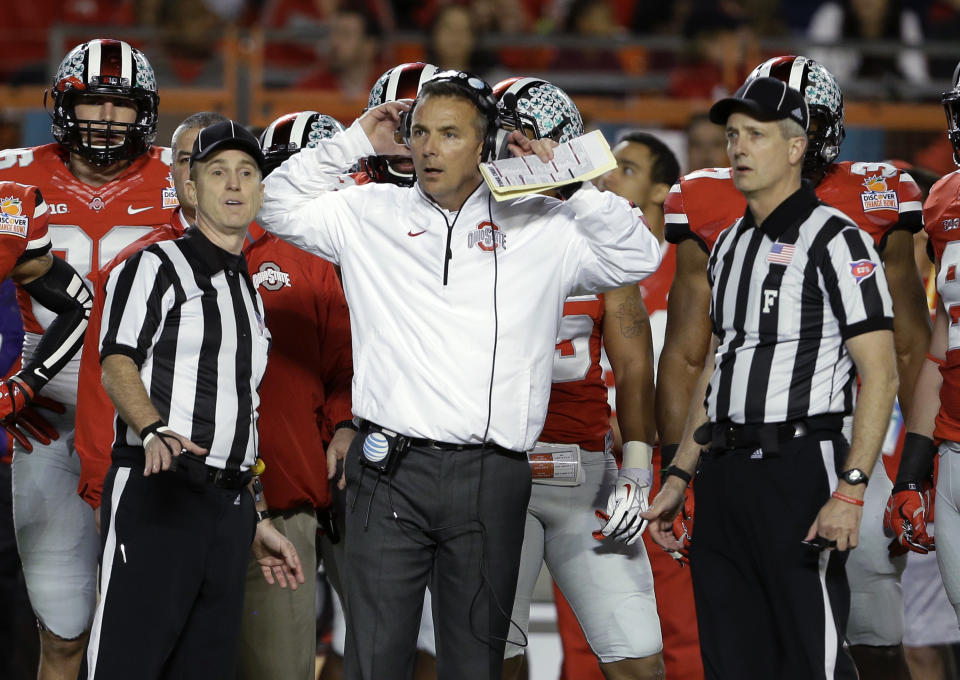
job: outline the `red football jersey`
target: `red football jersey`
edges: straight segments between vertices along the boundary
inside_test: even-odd
[[[77,395],[75,447],[81,463],[81,473],[77,492],[94,508],[100,505],[103,480],[111,464],[111,452],[114,439],[114,405],[102,387],[99,348],[99,339],[103,309],[103,287],[111,271],[133,254],[153,243],[179,238],[189,226],[178,207],[173,214],[163,213],[172,218],[170,224],[160,225],[124,248],[100,270],[98,278],[99,289],[94,291],[94,302],[81,351]]]
[[[170,149],[155,147],[135,160],[115,179],[99,187],[92,187],[77,180],[67,167],[68,153],[55,143],[32,148],[0,151],[0,179],[32,184],[39,188],[49,208],[50,216],[49,232],[55,252],[91,283],[94,291],[98,290],[97,271],[125,247],[157,226],[170,222],[172,209],[178,205],[170,174]],[[25,327],[24,354],[29,357],[34,350],[43,331],[54,319],[53,313],[34,302],[22,290],[18,294]],[[79,364],[78,355],[43,389],[45,395],[65,403],[75,404]]]
[[[940,265],[937,281],[937,289],[949,319],[946,363],[940,368],[943,379],[940,395],[940,409],[936,419],[934,435],[936,440],[960,441],[960,280],[957,275],[960,270],[960,171],[956,171],[943,178],[932,187],[924,207],[925,226],[936,258]]]
[[[5,280],[20,261],[43,255],[51,249],[48,230],[49,208],[36,187],[3,180],[0,184],[0,280]]]
[[[911,176],[892,165],[884,163],[841,162],[832,164],[816,188],[818,199],[844,213],[872,237],[881,254],[888,235],[896,229],[904,229],[916,234],[923,226],[921,195],[919,188]],[[721,232],[744,215],[747,201],[734,185],[731,168],[712,168],[690,173],[671,189],[664,207],[667,239],[674,244],[692,237],[708,254]]]
[[[317,508],[328,507],[330,500],[325,451],[337,423],[351,419],[351,386],[353,371],[349,315],[344,294],[333,264],[288,244],[254,224],[244,251],[252,279],[263,301],[266,321],[273,338],[269,362],[259,390],[259,453],[266,465],[262,478],[267,502],[271,509],[290,510],[309,504]]]
[[[559,329],[553,368],[553,382],[546,420],[540,440],[545,442],[578,444],[588,451],[603,451],[610,426],[610,409],[600,363],[600,349],[604,309],[604,295],[569,297],[564,304],[564,310]]]

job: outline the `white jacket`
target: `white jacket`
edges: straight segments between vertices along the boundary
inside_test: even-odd
[[[336,176],[374,150],[357,122],[347,131],[291,157],[265,180],[265,201],[258,220],[263,227],[303,249],[340,264],[351,318],[354,369],[353,414],[403,434],[453,443],[479,443],[486,439],[518,452],[532,448],[542,428],[549,400],[553,359],[564,300],[571,295],[595,293],[638,281],[656,270],[661,256],[658,241],[626,200],[587,184],[567,201],[532,195],[501,204],[492,199],[485,184],[479,185],[456,214],[440,208],[416,186],[410,189],[382,183],[343,188]]]

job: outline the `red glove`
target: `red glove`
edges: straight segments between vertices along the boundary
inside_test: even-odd
[[[31,452],[33,448],[28,435],[45,446],[58,437],[56,430],[35,408],[30,408],[30,404],[60,413],[64,412],[65,408],[57,402],[41,397],[34,400],[32,390],[25,383],[15,379],[9,379],[0,383],[0,424],[26,451]]]
[[[674,536],[682,543],[684,547],[681,551],[674,551],[670,553],[677,561],[681,567],[690,563],[689,556],[689,551],[692,537],[694,513],[694,497],[693,490],[688,486],[685,491],[685,495],[683,504],[674,520],[673,527]]]
[[[888,546],[889,554],[893,557],[905,554],[910,551],[925,554],[935,549],[934,539],[927,534],[926,523],[931,507],[932,484],[928,479],[919,483],[915,482],[896,484],[886,506],[883,523],[885,534],[894,538]]]

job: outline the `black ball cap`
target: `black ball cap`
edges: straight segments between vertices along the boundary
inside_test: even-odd
[[[243,126],[231,120],[227,120],[207,127],[201,130],[194,143],[190,157],[191,166],[194,162],[206,160],[211,154],[224,149],[236,149],[244,152],[252,157],[263,175],[265,162],[263,153],[257,138]]]
[[[733,97],[723,99],[715,103],[709,111],[710,120],[715,124],[724,125],[731,114],[735,112],[743,112],[760,121],[773,121],[787,119],[793,120],[807,130],[809,121],[808,107],[802,95],[778,79],[770,77],[759,77],[749,80],[740,87]]]

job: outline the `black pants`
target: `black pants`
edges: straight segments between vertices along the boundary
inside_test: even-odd
[[[437,669],[440,680],[499,680],[515,590],[532,475],[525,456],[497,449],[448,451],[412,446],[390,473],[379,478],[375,471],[361,468],[358,459],[364,436],[362,431],[348,452],[346,464],[347,483],[345,549],[347,570],[345,608],[347,621],[345,680],[399,680],[412,677],[419,625],[425,588],[430,583],[437,644]]]
[[[99,603],[91,632],[88,654],[89,680],[150,680],[155,678],[211,680],[233,680],[247,565],[255,526],[254,502],[247,489],[226,490],[207,484],[198,489],[190,488],[183,478],[169,472],[143,478],[142,467],[118,467],[115,463],[107,474],[103,489],[101,515],[102,560]]]
[[[844,568],[846,552],[819,551],[800,542],[836,485],[835,472],[846,455],[847,443],[840,433],[820,432],[781,444],[778,454],[758,453],[755,449],[713,450],[704,454],[696,481],[696,511],[691,552],[692,577],[705,673],[707,680],[738,680],[761,677],[780,680],[857,679],[844,637],[849,610],[850,595]]]

